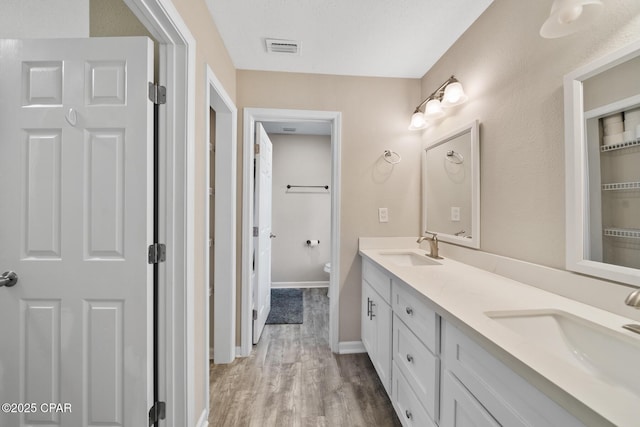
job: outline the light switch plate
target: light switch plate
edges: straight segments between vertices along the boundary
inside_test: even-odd
[[[379,208],[378,211],[379,222],[382,223],[387,223],[389,219],[388,216],[388,209],[386,208]]]

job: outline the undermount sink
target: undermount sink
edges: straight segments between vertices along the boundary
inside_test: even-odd
[[[398,266],[406,267],[410,266],[442,265],[441,264],[425,255],[420,255],[416,253],[412,252],[384,252],[379,254],[383,259],[392,263]]]
[[[510,329],[537,346],[544,349],[592,375],[612,385],[621,386],[640,396],[640,370],[637,365],[640,358],[640,340],[633,338],[580,317],[558,310],[547,309],[547,310],[498,311],[484,313],[490,318]]]

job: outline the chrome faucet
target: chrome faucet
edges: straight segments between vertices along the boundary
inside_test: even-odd
[[[429,232],[430,231],[425,231],[426,234],[430,234],[432,236],[430,237],[422,236],[418,238],[417,243],[420,243],[424,241],[424,240],[428,240],[430,245],[430,254],[427,254],[427,256],[438,259],[439,258],[440,258],[438,254],[438,244],[437,233]]]
[[[632,292],[626,297],[625,302],[626,305],[633,307],[637,309],[640,309],[640,287]]]
[[[626,297],[625,302],[627,305],[640,310],[640,287],[632,292]],[[640,334],[640,325],[636,324],[627,324],[622,326],[623,328],[636,333]]]

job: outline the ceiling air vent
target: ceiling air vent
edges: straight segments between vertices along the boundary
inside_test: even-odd
[[[268,53],[274,53],[296,55],[300,55],[300,43],[296,41],[291,40],[271,39],[266,39],[266,48]]]
[[[289,132],[291,133],[296,132],[297,128],[291,127],[284,127],[282,128],[283,132]]]

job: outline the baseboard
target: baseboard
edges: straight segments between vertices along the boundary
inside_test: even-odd
[[[362,342],[363,341],[351,341],[347,342],[339,342],[338,347],[338,354],[347,354],[366,353],[366,350]]]
[[[208,419],[208,410],[206,409],[204,409],[202,413],[197,422],[196,427],[207,427],[209,426]]]
[[[329,281],[303,281],[299,282],[272,282],[271,287],[272,289],[285,288],[320,288],[329,287]]]

